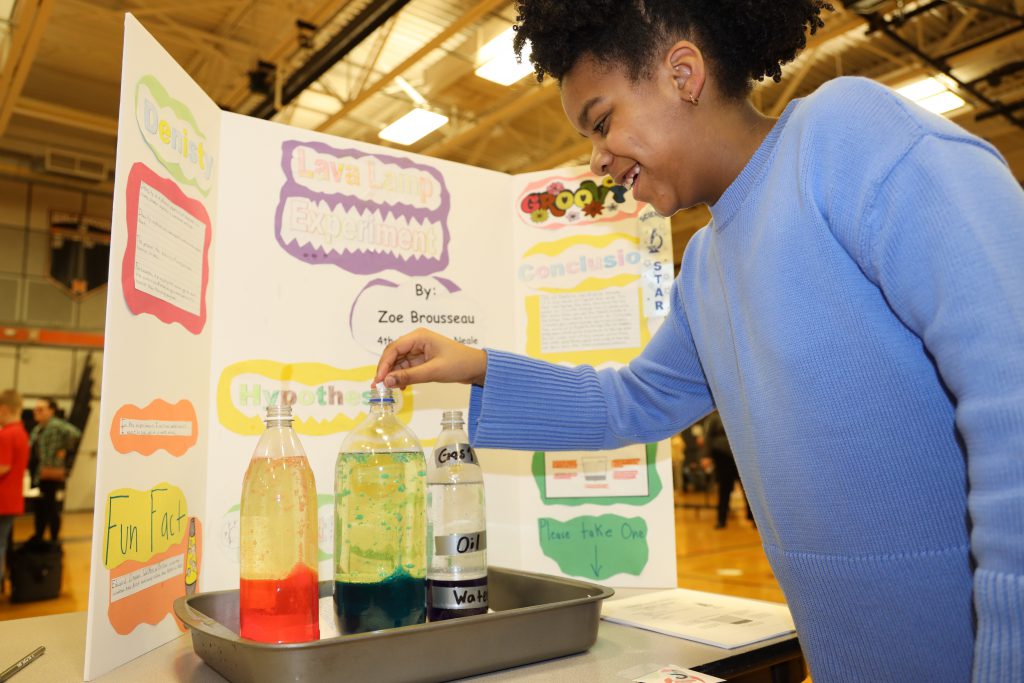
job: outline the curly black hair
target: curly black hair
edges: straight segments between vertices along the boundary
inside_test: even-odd
[[[560,81],[582,55],[590,55],[602,63],[623,65],[633,81],[649,75],[655,56],[672,41],[682,38],[692,40],[704,53],[721,92],[728,97],[743,98],[750,92],[753,81],[771,77],[777,82],[781,79],[781,65],[792,60],[806,44],[807,28],[813,34],[824,25],[820,12],[835,9],[826,0],[594,0],[567,2],[563,0],[516,0],[517,18],[514,49],[519,56],[527,39],[531,44],[531,58],[539,82],[547,74]]]

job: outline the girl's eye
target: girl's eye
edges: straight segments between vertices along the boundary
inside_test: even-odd
[[[603,136],[607,134],[607,126],[608,116],[606,115],[599,120],[595,126],[593,130]]]

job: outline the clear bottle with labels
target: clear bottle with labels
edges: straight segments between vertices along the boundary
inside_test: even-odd
[[[240,509],[240,636],[266,643],[290,643],[311,641],[319,638],[318,546],[317,497],[314,477],[303,448],[292,426],[291,406],[274,406],[267,407],[266,428],[259,441],[244,477]]]
[[[414,434],[395,416],[395,400],[392,390],[381,385],[370,390],[370,415],[345,438],[337,460],[335,483],[335,604],[342,633],[352,634],[425,622],[425,580],[428,560],[425,491],[426,466],[422,447]]]
[[[433,555],[427,577],[428,620],[435,621],[487,613],[488,609],[487,564],[486,550],[487,544],[484,487],[482,472],[466,432],[461,411],[445,411],[442,417],[442,431],[437,440],[433,454],[428,463],[427,483]]]

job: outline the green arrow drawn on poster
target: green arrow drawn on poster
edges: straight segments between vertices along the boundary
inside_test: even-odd
[[[644,519],[639,517],[629,518],[612,514],[597,516],[583,516],[564,521],[541,517],[538,522],[539,537],[542,552],[557,563],[561,571],[568,575],[600,580],[622,573],[640,575],[650,558],[647,540],[648,528]]]
[[[602,566],[599,561],[598,552],[598,548],[595,543],[594,550],[594,562],[590,566],[591,570],[592,570],[595,577],[599,576],[602,568]]]

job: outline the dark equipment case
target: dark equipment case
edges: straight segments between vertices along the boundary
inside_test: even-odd
[[[11,593],[11,603],[17,603],[44,600],[58,597],[61,587],[63,551],[59,542],[50,542],[35,540],[30,540],[13,548],[8,554],[10,571]]]

